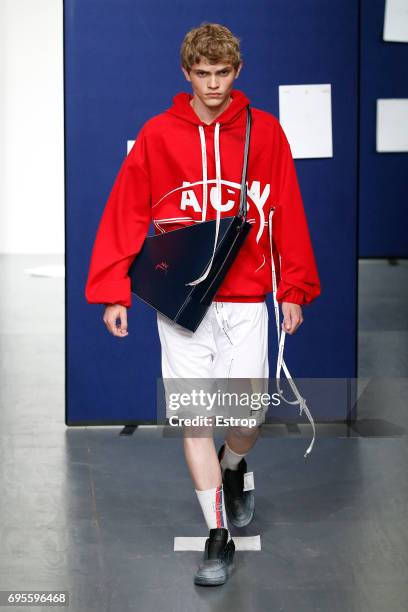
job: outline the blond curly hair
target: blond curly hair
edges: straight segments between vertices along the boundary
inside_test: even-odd
[[[180,53],[181,65],[189,72],[194,64],[200,62],[201,58],[205,58],[209,63],[214,64],[221,62],[230,62],[236,71],[238,69],[242,56],[240,49],[240,39],[234,35],[227,27],[216,23],[202,22],[200,26],[192,29],[186,34],[180,48]]]

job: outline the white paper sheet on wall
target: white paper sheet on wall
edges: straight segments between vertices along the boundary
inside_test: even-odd
[[[311,84],[307,85],[279,85],[279,120],[288,139],[291,149],[293,158],[319,158],[333,157],[331,97],[331,84]]]
[[[393,42],[408,42],[408,0],[386,0],[385,4],[384,17],[383,40]]]
[[[127,153],[128,155],[133,146],[135,142],[135,140],[127,140]]]
[[[394,98],[392,99],[377,99],[376,141],[376,152],[408,152],[408,99],[400,98],[402,99]]]

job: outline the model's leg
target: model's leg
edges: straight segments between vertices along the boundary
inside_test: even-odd
[[[194,576],[194,584],[205,585],[224,584],[234,567],[233,561],[235,546],[228,529],[220,467],[214,445],[212,427],[204,428],[183,427],[184,448],[187,465],[194,483],[195,489],[210,535],[206,540],[203,557]],[[212,332],[211,318],[213,310],[211,306],[195,334],[169,323],[162,316],[158,316],[158,326],[162,350],[162,370],[167,399],[168,393],[176,386],[181,389],[190,387],[194,389],[194,378],[198,388],[207,387],[213,376],[213,356],[216,348]],[[169,417],[168,406],[166,401],[166,412]]]
[[[231,537],[228,527],[220,465],[215,448],[212,428],[202,428],[184,427],[184,449],[187,465],[194,484],[196,494],[202,510],[208,529],[223,528],[228,530],[227,542]]]
[[[236,469],[241,460],[251,449],[255,444],[260,434],[260,426],[264,419],[265,411],[262,407],[259,412],[253,411],[249,416],[253,417],[256,416],[257,425],[252,427],[230,427],[225,437],[225,445],[221,465],[222,469],[228,468],[233,470]],[[251,394],[263,394],[268,392],[268,381],[269,369],[267,355],[267,346],[261,346],[261,352],[258,357],[258,363],[254,365],[257,368],[254,373],[258,374],[261,378],[251,379]],[[264,326],[261,325],[261,331]]]
[[[220,303],[218,307],[220,327],[224,333],[220,333],[216,336],[217,348],[217,355],[214,366],[215,376],[219,378],[231,379],[231,386],[230,391],[243,391],[259,395],[268,391],[269,366],[268,359],[268,315],[267,304],[263,303]],[[259,435],[266,410],[261,407],[259,411],[255,410],[244,416],[256,417],[257,425],[253,427],[230,427],[225,437],[229,449],[239,455],[246,455],[254,445]]]
[[[260,427],[230,427],[225,437],[225,444],[221,462],[221,468],[224,469],[226,468],[236,470],[242,458],[245,457],[254,445],[260,433]]]
[[[222,482],[220,466],[215,448],[212,430],[210,428],[198,430],[188,427],[184,427],[184,451],[187,465],[194,484],[195,488],[199,490],[213,488],[219,486]]]
[[[181,393],[188,393],[194,390],[211,391],[213,386],[213,356],[216,348],[212,333],[211,314],[210,310],[198,329],[194,334],[170,323],[162,316],[158,316],[158,327],[162,350],[162,372],[167,394],[174,393],[176,389]],[[185,458],[203,514],[209,529],[220,527],[228,529],[224,501],[223,486],[220,466],[214,444],[212,426],[204,427],[183,426],[183,439]],[[171,412],[167,410],[167,417]],[[228,530],[228,540],[230,535]]]
[[[217,343],[217,357],[215,367],[216,377],[227,379],[228,392],[237,393],[239,397],[242,393],[250,396],[252,409],[248,407],[248,413],[243,414],[241,409],[234,414],[234,408],[230,409],[230,416],[240,415],[255,420],[253,426],[230,427],[226,433],[225,440],[218,453],[226,498],[226,503],[229,521],[236,526],[246,526],[253,519],[255,504],[254,490],[244,491],[244,475],[247,470],[245,457],[254,445],[260,433],[260,426],[264,420],[267,408],[259,404],[262,394],[268,391],[269,366],[268,361],[268,311],[265,303],[223,303],[219,304],[219,315],[218,319],[220,332],[216,337]]]

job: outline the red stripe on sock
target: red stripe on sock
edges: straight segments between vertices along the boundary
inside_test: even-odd
[[[223,515],[221,510],[222,506],[222,485],[221,485],[217,487],[216,492],[216,501],[215,499],[216,507],[216,521],[217,527],[224,527],[223,520]]]

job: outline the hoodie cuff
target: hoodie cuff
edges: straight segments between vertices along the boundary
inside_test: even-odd
[[[110,304],[118,304],[130,308],[132,302],[131,291],[130,277],[119,280],[104,281],[98,284],[93,288],[87,288],[85,294],[86,299],[88,303],[93,303],[97,304],[100,303],[105,305]]]
[[[291,287],[284,290],[281,293],[278,288],[277,295],[277,299],[278,303],[288,302],[293,303],[300,305],[304,305],[306,302],[305,295],[304,291],[296,287]]]

